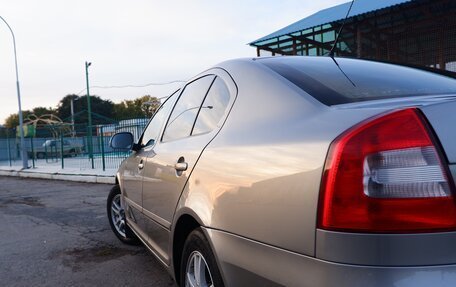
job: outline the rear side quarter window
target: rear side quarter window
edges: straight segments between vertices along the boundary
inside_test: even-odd
[[[196,135],[206,133],[211,131],[215,129],[224,115],[230,101],[230,94],[227,86],[221,78],[217,77],[211,87],[204,101],[199,113],[193,129],[192,135]]]

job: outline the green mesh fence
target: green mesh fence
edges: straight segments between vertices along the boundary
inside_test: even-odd
[[[110,138],[117,132],[131,132],[137,142],[149,119],[140,118],[120,121],[110,124],[90,126],[82,124],[70,125],[72,124],[49,125],[36,127],[33,135],[29,134],[25,140],[25,148],[27,152],[29,165],[30,167],[53,166],[57,166],[64,169],[96,169],[105,170],[118,168],[122,160],[129,156],[130,152],[122,152],[112,149],[109,145]],[[17,135],[16,129],[0,128],[0,166],[17,166],[22,165],[20,139]]]

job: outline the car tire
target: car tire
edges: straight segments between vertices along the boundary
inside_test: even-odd
[[[181,263],[180,285],[184,287],[193,286],[206,286],[223,287],[224,285],[222,277],[216,262],[215,257],[205,236],[201,228],[197,228],[189,234],[184,245]],[[199,272],[199,274],[195,274],[196,265],[199,269],[204,268],[205,272]]]
[[[140,241],[126,223],[125,213],[124,208],[122,204],[121,197],[121,193],[119,185],[115,185],[111,190],[107,199],[107,214],[111,229],[121,242],[131,245],[139,245]]]

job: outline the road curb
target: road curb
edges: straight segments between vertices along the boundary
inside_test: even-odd
[[[27,171],[7,170],[0,170],[0,176],[7,176],[29,178],[45,179],[56,180],[73,181],[77,182],[94,183],[111,184],[115,184],[115,177],[113,176],[86,175],[82,174],[75,174],[55,173],[51,173],[31,172]]]

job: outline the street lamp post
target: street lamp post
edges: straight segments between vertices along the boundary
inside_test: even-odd
[[[18,112],[19,118],[20,139],[21,147],[22,163],[23,169],[27,169],[28,167],[28,161],[25,143],[23,124],[23,117],[21,105],[20,88],[18,72],[17,56],[16,49],[16,44],[14,32],[10,26],[4,18],[0,16],[0,18],[7,26],[11,33],[13,40],[14,54],[15,62],[16,82],[17,94],[18,102],[19,114]]]
[[[70,103],[71,123],[72,131],[72,137],[75,137],[75,129],[74,112],[74,98],[72,95]]]
[[[85,64],[86,79],[87,97],[87,102],[88,122],[88,141],[89,157],[91,160],[92,169],[94,169],[93,149],[92,132],[92,117],[91,104],[89,88],[89,76],[88,69],[91,64],[92,63],[86,61]]]

